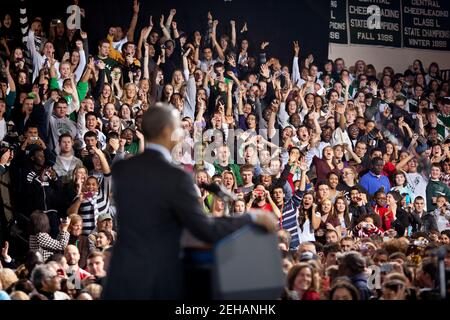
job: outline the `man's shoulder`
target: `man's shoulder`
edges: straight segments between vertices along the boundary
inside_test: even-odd
[[[364,174],[361,176],[360,183],[363,179],[364,180],[371,178],[372,176],[370,172],[368,172]]]
[[[149,152],[144,152],[144,153],[134,156],[131,158],[119,161],[115,163],[113,169],[113,173],[121,173],[125,171],[134,171],[138,168],[138,171],[151,170],[155,170],[161,174],[180,175],[188,175],[185,171],[171,163],[167,161],[160,155],[155,153]]]

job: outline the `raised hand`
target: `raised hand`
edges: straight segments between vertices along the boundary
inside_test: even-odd
[[[261,43],[260,49],[261,47],[261,50],[263,50],[271,43],[264,41]]]
[[[214,20],[213,23],[213,28],[216,28],[219,23],[218,20]]]
[[[160,26],[162,29],[165,28],[164,21],[164,15],[161,15],[160,22]]]
[[[343,115],[345,114],[345,106],[341,104],[337,104],[335,110],[336,113]]]
[[[232,20],[231,19],[230,24],[232,27],[235,27],[235,22],[236,21]]]
[[[98,60],[97,66],[100,70],[104,70],[106,66],[104,62],[102,60]]]
[[[375,95],[377,93],[378,89],[377,83],[374,81],[373,80],[370,84],[371,90],[373,92],[371,93]]]
[[[308,167],[306,159],[303,158],[303,159],[298,162],[298,167],[299,167],[301,171],[306,172],[308,169]]]
[[[136,0],[134,0],[133,7],[133,14],[137,15],[139,13],[140,7],[140,3]]]
[[[0,160],[0,165],[6,165],[9,161],[11,154],[11,150],[8,149],[1,157]]]
[[[185,52],[183,55],[184,57],[188,57],[192,49],[189,47]]]
[[[264,64],[262,65],[261,65],[260,69],[260,73],[264,78],[268,79],[270,76],[270,71],[268,66],[266,65],[268,64]]]
[[[294,41],[293,43],[294,53],[295,57],[298,57],[300,52],[300,46],[298,42],[299,41]]]
[[[81,40],[77,40],[76,42],[76,46],[79,51],[83,50],[83,42]]]
[[[314,58],[313,54],[309,54],[307,58],[306,57],[306,61],[308,64],[309,65],[314,62]]]
[[[247,22],[245,22],[243,27],[241,31],[241,33],[247,32],[248,30]]]
[[[224,105],[223,103],[219,101],[218,110],[221,115],[224,115],[225,111],[223,110],[225,110]]]
[[[343,78],[343,82],[345,86],[345,88],[349,89],[347,88],[349,88],[351,83],[350,84],[350,80],[349,78],[345,78],[344,80]]]
[[[9,243],[10,242],[6,241],[4,242],[4,246],[1,251],[2,256],[4,260],[8,260],[8,261],[12,258],[9,255]]]
[[[202,36],[201,36],[200,32],[196,31],[194,34],[194,41],[196,45],[200,45],[201,43]]]
[[[389,107],[386,107],[383,112],[383,116],[387,118],[390,114],[391,111]]]
[[[245,86],[243,85],[242,84],[239,88],[239,94],[242,96],[244,96],[247,90]]]
[[[227,61],[232,67],[236,67],[236,62],[234,56],[231,55],[227,57]]]
[[[70,53],[69,52],[65,52],[63,56],[61,61],[64,61],[69,60],[70,56]]]
[[[173,16],[175,16],[176,12],[177,12],[176,9],[171,9],[170,11],[170,15]]]
[[[8,76],[9,74],[10,76],[10,61],[8,60],[6,60],[4,65],[3,68],[4,73]]]
[[[136,137],[140,140],[144,140],[144,136],[140,131],[136,130]]]
[[[149,21],[149,28],[153,28],[154,24],[153,22],[153,18],[151,14],[150,16]]]
[[[141,31],[141,36],[143,39],[147,39],[152,29],[151,27],[144,27]]]

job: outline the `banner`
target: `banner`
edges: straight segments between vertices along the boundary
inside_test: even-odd
[[[329,39],[331,43],[372,45],[402,48],[403,47],[410,48],[436,50],[450,50],[450,1],[446,0],[348,0],[342,1],[332,0],[330,4],[330,35]]]
[[[400,1],[354,0],[349,0],[347,9],[349,18],[350,38],[350,43],[355,44],[360,44],[384,46],[397,47],[401,47],[401,14]]]
[[[346,44],[348,43],[347,32],[347,24],[346,5],[346,1],[339,0],[332,0],[330,8],[330,23],[329,27],[330,29],[330,33],[329,37],[332,42],[337,43]]]
[[[421,1],[417,0],[403,0],[403,15],[404,37],[404,47],[415,48],[438,50],[450,50],[450,20],[449,16],[450,6],[450,2],[446,0]]]

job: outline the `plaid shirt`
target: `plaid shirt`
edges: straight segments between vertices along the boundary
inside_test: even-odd
[[[440,181],[447,185],[450,189],[450,174],[442,174],[440,178]]]
[[[70,235],[68,231],[61,231],[58,236],[56,240],[51,237],[48,233],[39,233],[36,235],[31,235],[29,243],[30,245],[30,250],[38,251],[42,254],[44,261],[45,261],[54,254],[63,252],[65,248],[68,244]]]

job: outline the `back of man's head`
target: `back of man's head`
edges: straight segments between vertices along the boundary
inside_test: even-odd
[[[164,129],[168,126],[175,126],[175,119],[179,118],[179,112],[170,105],[164,104],[166,105],[156,106],[147,110],[143,116],[142,125],[142,129],[145,139],[149,141],[153,140],[159,137]]]

